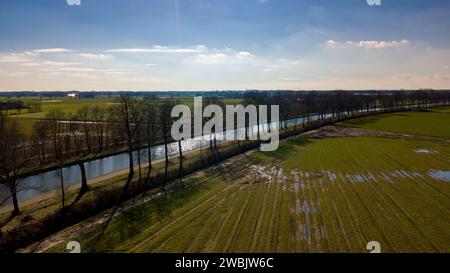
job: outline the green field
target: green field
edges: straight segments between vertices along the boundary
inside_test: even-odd
[[[80,99],[58,98],[52,98],[54,99],[46,98],[39,99],[35,98],[18,98],[16,99],[21,100],[27,103],[32,102],[37,102],[41,104],[42,108],[42,112],[32,113],[28,113],[27,110],[22,110],[20,114],[18,114],[17,110],[9,110],[11,117],[17,118],[22,131],[25,135],[29,137],[32,135],[33,125],[37,119],[44,119],[48,113],[53,110],[58,110],[62,111],[69,117],[73,114],[80,108],[83,106],[94,106],[107,107],[111,106],[114,102],[113,98]]]
[[[39,102],[42,106],[42,111],[37,113],[28,113],[24,109],[21,114],[18,114],[16,110],[11,110],[10,113],[12,116],[17,118],[21,127],[23,132],[28,136],[31,136],[35,120],[44,119],[48,113],[53,110],[59,110],[64,112],[69,117],[74,114],[83,106],[89,106],[91,107],[96,106],[108,108],[115,104],[115,97],[109,98],[103,97],[105,98],[85,99],[53,98],[52,100],[44,98],[40,100],[35,98],[24,98],[23,101],[28,102]],[[178,97],[180,98],[175,98],[178,103],[187,105],[193,110],[193,97]],[[223,103],[233,105],[242,103],[242,99],[225,99]],[[168,97],[158,97],[156,101],[160,102],[166,99],[175,99]]]
[[[441,137],[450,138],[450,108],[438,108],[428,112],[406,112],[393,114],[377,115],[350,121],[343,122],[342,125],[371,130],[385,131],[408,134]]]
[[[68,115],[74,114],[79,109],[83,106],[90,106],[109,107],[115,103],[115,97],[108,98],[104,97],[105,98],[83,99],[75,99],[63,98],[43,99],[39,100],[39,99],[28,98],[22,99],[26,102],[37,102],[41,103],[42,107],[42,112],[36,113],[26,113],[26,110],[21,111],[24,113],[17,115],[17,111],[11,109],[11,114],[16,115],[21,118],[29,118],[36,119],[45,118],[46,114],[52,110],[60,110],[64,112]],[[170,99],[175,100],[181,104],[185,104],[192,108],[193,106],[193,97],[182,97],[176,98],[166,97],[159,97],[155,100],[159,102],[163,100]],[[224,99],[225,104],[238,104],[243,101],[240,99]]]
[[[74,113],[83,106],[93,106],[106,107],[111,106],[115,99],[109,98],[83,99],[74,99],[60,98],[62,99],[45,100],[45,99],[41,101],[37,100],[33,100],[41,103],[42,107],[42,112],[36,113],[25,113],[18,115],[21,118],[31,118],[36,119],[45,118],[46,114],[52,110],[60,110],[69,115]]]

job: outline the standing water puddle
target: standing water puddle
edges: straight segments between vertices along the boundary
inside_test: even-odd
[[[431,170],[428,172],[430,176],[437,180],[445,181],[446,182],[450,182],[450,171],[432,170]]]
[[[434,154],[438,153],[437,151],[424,149],[418,149],[413,151],[416,153],[419,154]]]

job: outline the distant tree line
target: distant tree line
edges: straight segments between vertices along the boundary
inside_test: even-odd
[[[0,101],[0,112],[7,113],[11,113],[12,110],[15,110],[15,113],[19,114],[23,113],[24,110],[28,112],[29,113],[34,113],[41,112],[42,110],[42,105],[38,102],[26,102],[18,100],[10,100],[6,101]]]

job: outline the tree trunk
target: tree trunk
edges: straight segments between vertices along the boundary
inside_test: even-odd
[[[88,131],[87,121],[85,119],[84,123],[85,137],[85,139],[89,154],[90,153],[92,153],[92,149],[90,141],[90,139]]]
[[[259,114],[260,115],[259,111],[257,111],[257,138],[259,141],[260,137],[260,126],[259,122],[260,118]]]
[[[44,165],[46,160],[45,155],[45,146],[44,141],[43,139],[41,146],[41,152],[42,160],[41,165]]]
[[[132,179],[134,175],[134,163],[133,152],[131,147],[130,146],[128,150],[129,158],[129,168],[128,183],[131,182]]]
[[[216,153],[218,153],[217,142],[216,134],[214,131],[214,148]]]
[[[139,182],[143,181],[142,180],[142,176],[141,163],[141,154],[140,149],[139,147],[137,151],[138,163],[139,178]]]
[[[63,212],[65,209],[65,194],[64,183],[63,170],[61,166],[59,170],[60,180],[61,194],[62,194],[61,198],[62,208]]]
[[[151,142],[149,141],[147,150],[148,156],[148,170],[146,180],[147,184],[149,181],[152,169],[152,159],[151,148],[151,144],[150,144]]]
[[[79,165],[81,176],[81,186],[79,195],[80,197],[85,193],[90,190],[87,182],[86,173],[85,167],[83,162],[81,162],[77,165]]]
[[[182,149],[181,140],[178,141],[179,151],[179,155],[180,159],[179,164],[179,176],[181,177],[183,174],[183,156]]]
[[[164,181],[163,190],[164,192],[165,188],[168,178],[168,165],[169,163],[168,152],[167,137],[165,133],[164,132],[164,137],[165,155],[165,172]]]
[[[14,208],[13,213],[14,216],[19,214],[20,213],[19,204],[18,206],[17,192],[16,183],[15,179],[12,179],[10,183],[10,190],[12,198]]]
[[[210,149],[212,153],[213,151],[213,139],[211,134],[210,133],[209,137]]]

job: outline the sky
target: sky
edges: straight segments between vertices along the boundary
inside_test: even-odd
[[[0,91],[95,90],[125,90],[146,91],[172,90],[319,89],[385,89],[450,88],[450,0],[382,0],[379,6],[368,5],[366,0],[94,0],[0,0]]]

